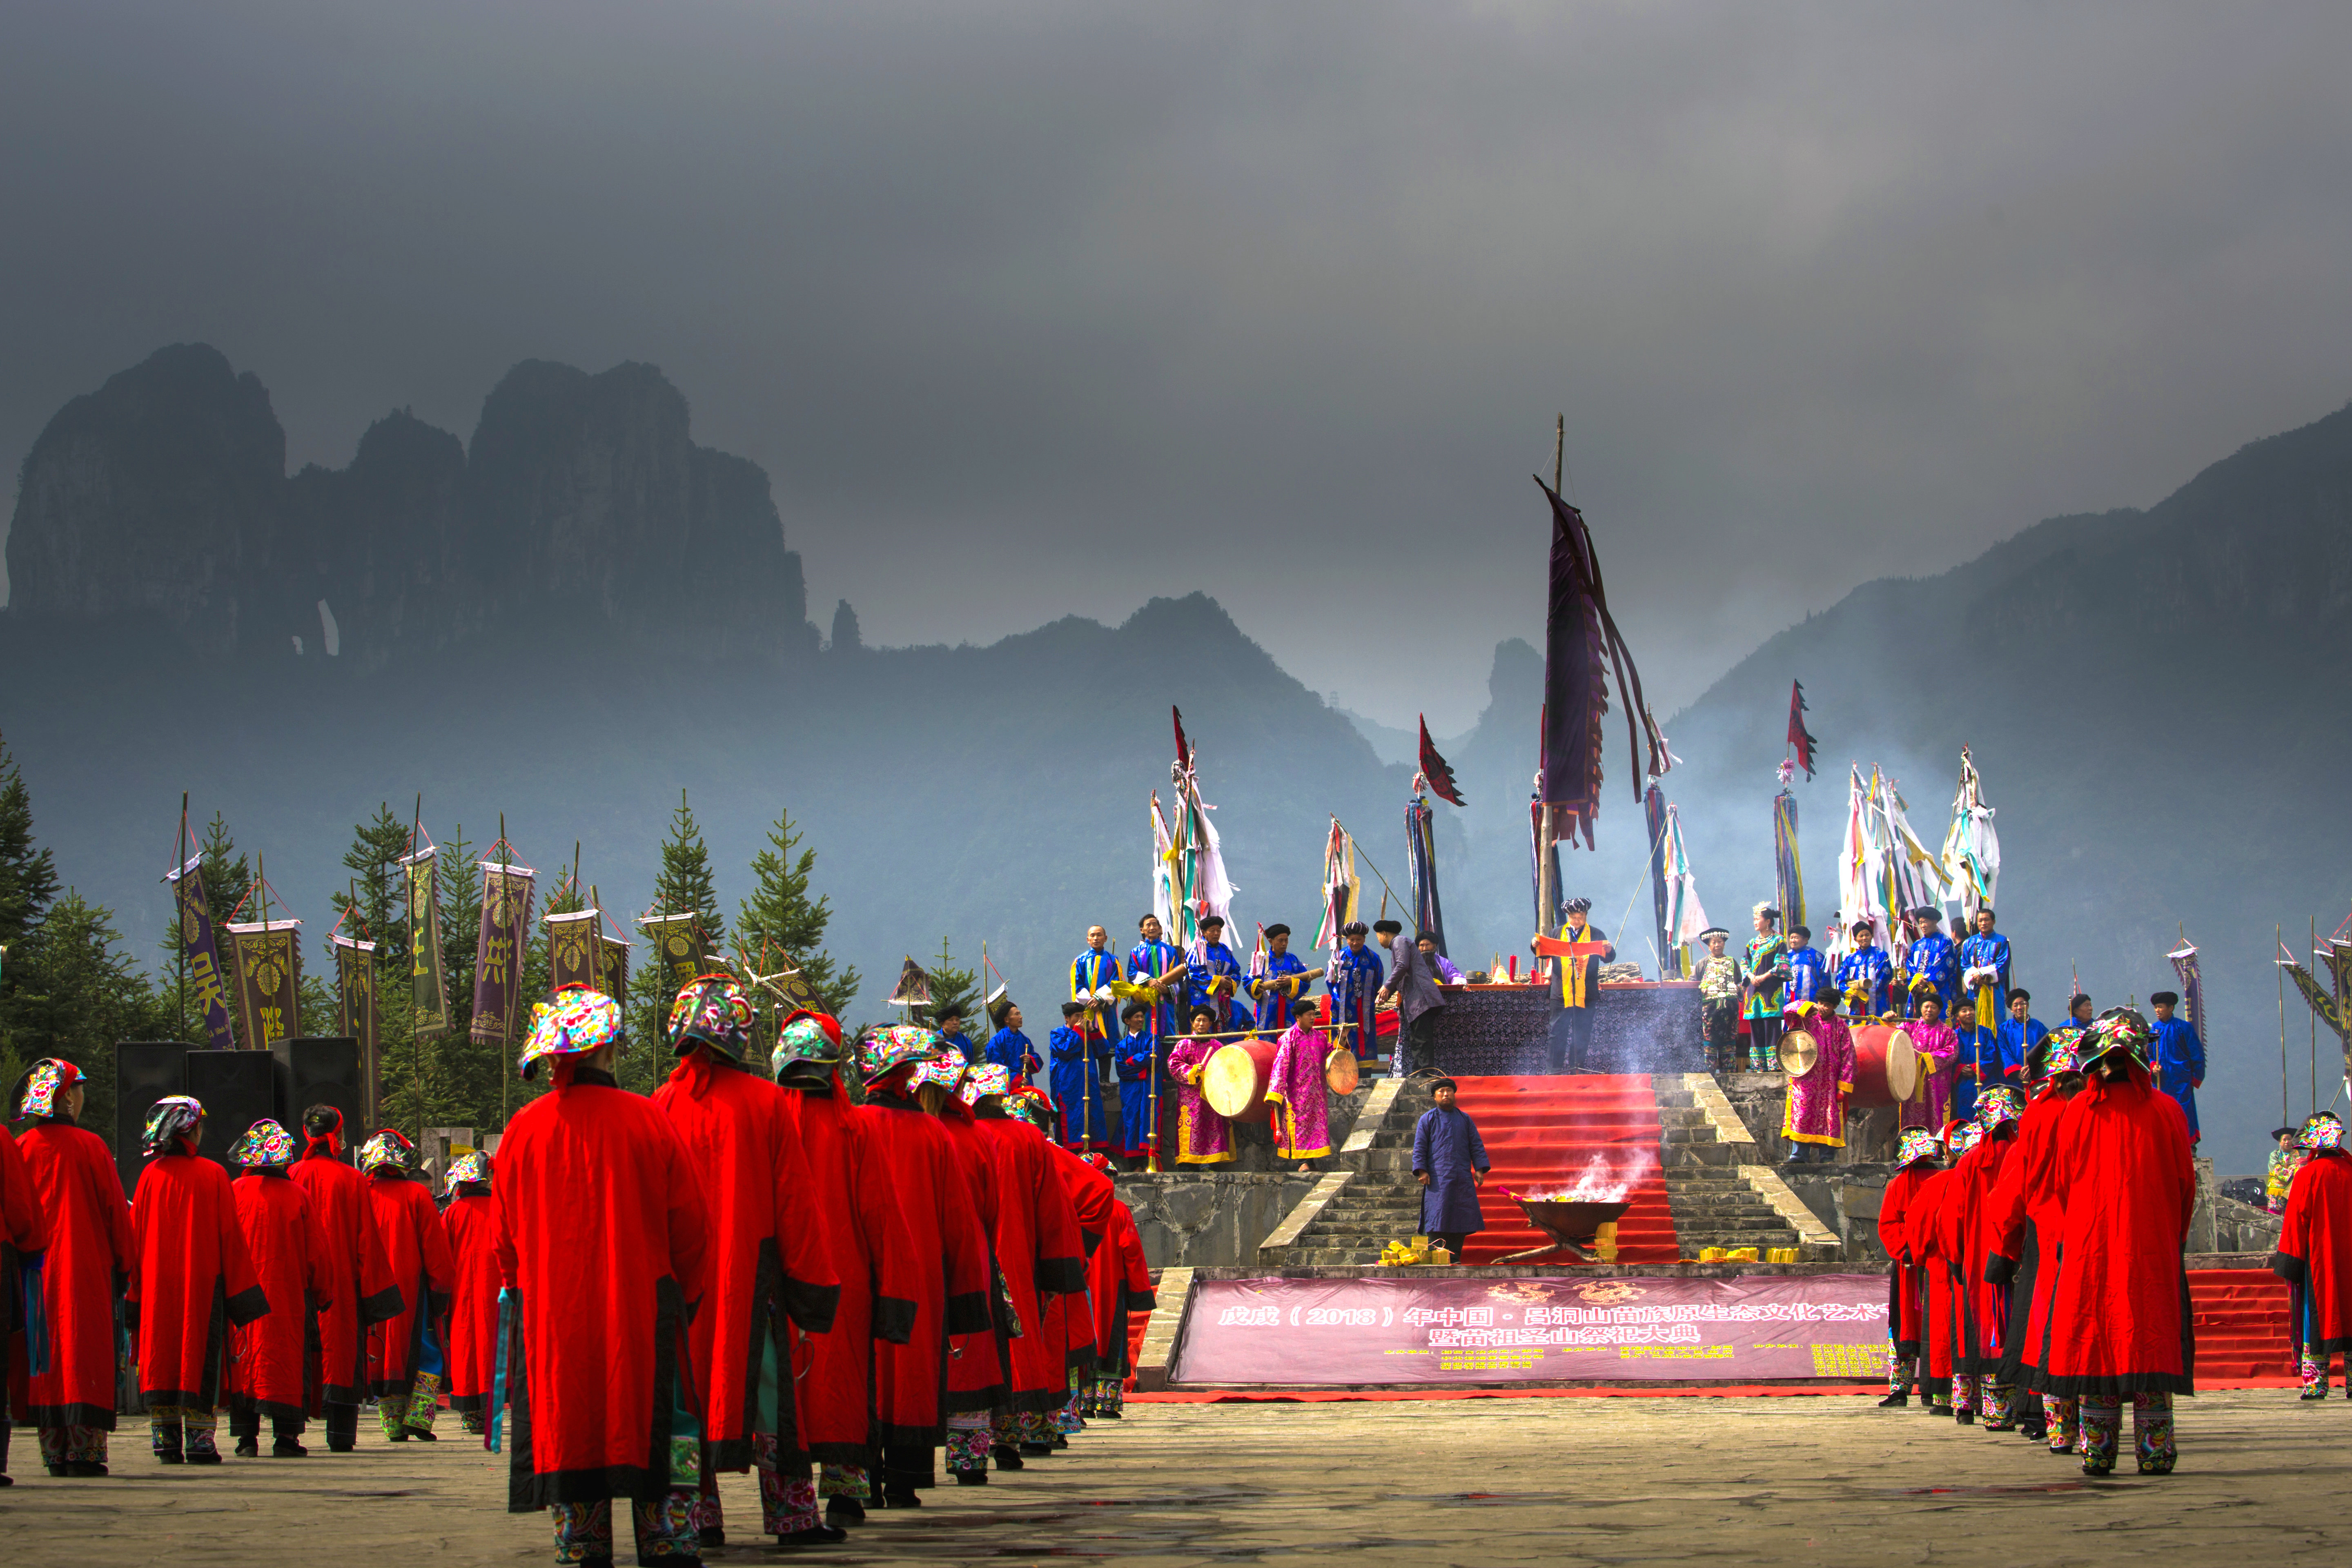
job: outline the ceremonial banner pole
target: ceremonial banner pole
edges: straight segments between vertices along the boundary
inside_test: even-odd
[[[379,1016],[375,968],[377,942],[345,936],[338,931],[330,933],[328,940],[337,965],[339,1002],[339,1033],[360,1041],[362,1120],[375,1123],[378,1102]],[[356,914],[355,905],[347,910],[347,919]]]
[[[515,850],[505,836],[502,813],[499,837],[478,867],[483,879],[481,920],[478,936],[476,980],[469,1038],[476,1045],[510,1046],[522,1001],[519,970],[528,947],[530,915],[535,890],[535,870],[514,863]],[[509,1108],[510,1074],[501,1071],[501,1123]],[[495,858],[502,848],[506,858]]]
[[[202,855],[185,858],[163,880],[173,885],[179,927],[181,1019],[187,1019],[187,983],[192,974],[195,984],[195,995],[209,1047],[217,1049],[234,1049],[237,1038],[232,1018],[232,1005],[219,957],[217,937],[201,873]],[[184,799],[183,836],[179,848],[186,847]]]

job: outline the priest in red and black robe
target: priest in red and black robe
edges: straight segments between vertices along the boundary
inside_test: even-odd
[[[1066,1447],[1068,1436],[1083,1429],[1083,1403],[1100,1356],[1092,1290],[1100,1248],[1112,1243],[1115,1185],[1106,1167],[1055,1144],[1052,1156],[1055,1168],[1071,1198],[1087,1265],[1089,1291],[1056,1298],[1048,1319],[1057,1331],[1064,1352],[1066,1390],[1063,1402],[1043,1419],[1020,1451],[1034,1456]]]
[[[2117,1459],[2121,1401],[2132,1400],[2138,1472],[2168,1475],[2178,1460],[2171,1406],[2174,1394],[2193,1393],[2193,1333],[2182,1255],[2197,1188],[2189,1129],[2179,1104],[2156,1087],[2148,1067],[2154,1034],[2135,1009],[2119,1007],[2101,1016],[2084,1039],[2086,1087],[2069,1105],[2057,1128],[2055,1189],[2065,1213],[2043,1387],[2081,1399],[2083,1467],[2086,1476],[2111,1474]]]
[[[994,1162],[991,1148],[958,1092],[971,1068],[960,1053],[950,1049],[914,1069],[918,1103],[945,1129],[955,1156],[962,1197],[976,1217],[988,1254],[992,1325],[980,1332],[950,1338],[945,1434],[949,1468],[960,1486],[986,1484],[993,1418],[1005,1410],[1010,1342],[1026,1327],[1014,1317],[995,1256],[999,1201]]]
[[[1156,1305],[1156,1294],[1137,1227],[1128,1205],[1113,1197],[1108,1235],[1089,1261],[1089,1291],[1096,1310],[1097,1361],[1081,1411],[1086,1418],[1122,1419],[1125,1382],[1133,1372],[1132,1320],[1135,1313],[1150,1311]]]
[[[2292,1180],[2272,1268],[2290,1283],[2292,1332],[2298,1345],[2303,1399],[2316,1401],[2327,1396],[2331,1360],[2338,1352],[2347,1354],[2347,1385],[2352,1388],[2352,1157],[2344,1150],[2344,1122],[2331,1111],[2321,1111],[2305,1121],[2298,1138],[2308,1157]]]
[[[520,1068],[526,1079],[549,1064],[551,1088],[511,1118],[499,1150],[495,1189],[502,1278],[508,1293],[507,1397],[512,1426],[509,1511],[551,1510],[562,1563],[614,1558],[613,1500],[631,1500],[639,1559],[679,1568],[700,1562],[692,1514],[701,1459],[687,1331],[702,1294],[709,1222],[699,1181],[669,1119],[646,1098],[618,1089],[612,1071],[624,1040],[620,1007],[610,996],[575,984],[538,1005]]]
[[[824,1234],[841,1292],[831,1331],[798,1342],[793,1359],[799,1438],[817,1466],[826,1522],[840,1528],[864,1521],[866,1501],[875,1500],[872,1411],[869,1406],[877,1341],[905,1345],[914,1330],[916,1286],[908,1282],[912,1254],[900,1209],[866,1126],[855,1115],[840,1074],[842,1038],[839,1023],[828,1015],[799,1010],[783,1021],[771,1063],[778,1082],[788,1089],[812,1177],[808,1206],[826,1215]]]
[[[1922,1392],[1931,1414],[1955,1415],[1955,1367],[1959,1349],[1952,1268],[1945,1258],[1943,1213],[1947,1202],[1957,1190],[1952,1168],[1930,1171],[1914,1191],[1906,1213],[1904,1232],[1906,1253],[1922,1272],[1925,1281],[1922,1319]],[[1965,1150],[1965,1140],[1955,1140],[1964,1124],[1950,1123],[1938,1140],[1949,1157]]]
[[[37,1200],[32,1176],[14,1139],[0,1129],[0,1388],[8,1402],[0,1408],[0,1486],[13,1484],[7,1471],[7,1454],[12,1428],[7,1416],[26,1411],[29,1394],[25,1368],[18,1360],[25,1342],[20,1331],[31,1326],[25,1320],[25,1265],[44,1248],[48,1227]]]
[[[1959,1272],[1969,1299],[1970,1346],[1966,1371],[1973,1377],[1979,1415],[1987,1431],[2004,1432],[2017,1429],[2014,1384],[2001,1379],[2009,1322],[2009,1286],[2005,1279],[1989,1277],[1988,1263],[1994,1238],[1994,1194],[2015,1151],[2021,1096],[2015,1085],[1995,1082],[1978,1095],[1974,1114],[1979,1134],[1962,1195],[1959,1243],[1961,1255]]]
[[[370,1395],[369,1327],[401,1313],[404,1303],[401,1289],[393,1281],[377,1231],[369,1181],[343,1158],[341,1113],[331,1106],[316,1105],[304,1113],[305,1146],[289,1173],[308,1197],[322,1239],[326,1304],[316,1315],[317,1348],[310,1352],[308,1414],[322,1418],[331,1452],[349,1452],[355,1447],[358,1408]]]
[[[448,1201],[440,1216],[455,1274],[448,1317],[448,1403],[468,1435],[484,1434],[494,1388],[500,1281],[490,1156],[476,1149],[453,1158],[446,1176]]]
[[[2077,1052],[2082,1031],[2065,1026],[2046,1034],[2031,1066],[2040,1084],[2019,1123],[2018,1147],[2005,1166],[1991,1205],[1987,1278],[2009,1280],[2011,1328],[2002,1372],[2026,1399],[2018,1421],[2021,1432],[2045,1441],[2051,1453],[2073,1453],[2079,1438],[2079,1400],[2046,1390],[2042,1378],[2052,1308],[2060,1274],[2058,1248],[2063,1235],[2063,1211],[2054,1182],[2057,1128],[2071,1100],[2084,1085]]]
[[[813,1181],[789,1092],[743,1066],[756,1010],[730,974],[702,975],[677,992],[667,1031],[677,1065],[655,1096],[703,1180],[710,1226],[702,1304],[689,1335],[702,1413],[702,1453],[698,1531],[707,1547],[726,1542],[716,1474],[758,1469],[764,1530],[790,1546],[840,1541],[845,1532],[820,1521],[810,1455],[801,1438],[790,1390],[793,1364],[788,1323],[811,1335],[833,1329],[841,1291],[824,1237],[825,1215],[810,1202]]]
[[[1881,1197],[1877,1230],[1880,1245],[1889,1258],[1890,1392],[1880,1403],[1880,1408],[1906,1407],[1913,1386],[1920,1378],[1925,1288],[1924,1272],[1910,1252],[1907,1220],[1921,1185],[1936,1172],[1940,1145],[1933,1133],[1924,1129],[1903,1129],[1898,1139],[1895,1172],[1889,1179]]]
[[[116,1163],[102,1140],[77,1124],[87,1095],[85,1076],[69,1061],[55,1058],[37,1060],[16,1088],[14,1110],[30,1124],[16,1141],[47,1233],[34,1292],[48,1337],[47,1369],[25,1376],[21,1408],[37,1426],[43,1461],[52,1477],[107,1475],[109,1434],[116,1427],[116,1306],[135,1258],[129,1214]]]
[[[946,1130],[917,1103],[911,1080],[918,1064],[940,1057],[945,1045],[933,1031],[906,1025],[875,1030],[859,1044],[859,1068],[868,1096],[853,1115],[866,1132],[870,1159],[897,1200],[909,1247],[905,1285],[916,1305],[908,1342],[877,1344],[874,1438],[880,1452],[885,1507],[919,1507],[918,1489],[933,1485],[935,1453],[944,1441],[949,1344],[952,1337],[992,1332],[991,1258],[969,1195],[957,1190],[962,1174]]]
[[[361,1150],[360,1164],[368,1180],[367,1196],[390,1278],[402,1295],[402,1310],[376,1324],[370,1332],[370,1379],[384,1435],[389,1441],[434,1440],[433,1425],[447,1371],[446,1317],[456,1273],[446,1234],[427,1184],[411,1174],[415,1146],[397,1130],[382,1129]]]
[[[257,1457],[260,1423],[266,1415],[273,1426],[273,1458],[304,1457],[308,1451],[299,1441],[305,1420],[306,1342],[312,1338],[313,1313],[328,1300],[324,1243],[304,1190],[289,1178],[296,1155],[295,1139],[278,1121],[266,1118],[253,1124],[230,1151],[229,1163],[242,1173],[232,1184],[236,1215],[260,1288],[272,1305],[268,1313],[236,1331],[227,1388],[230,1425],[240,1457]]]
[[[215,1414],[225,1390],[230,1333],[271,1310],[245,1242],[229,1179],[222,1166],[198,1155],[204,1123],[204,1107],[189,1096],[170,1096],[157,1101],[147,1116],[142,1144],[151,1158],[137,1180],[131,1214],[134,1264],[126,1298],[126,1314],[134,1321],[140,1388],[149,1413],[153,1452],[162,1463],[217,1464]]]
[[[1047,1307],[1059,1296],[1084,1294],[1086,1282],[1084,1250],[1069,1195],[1052,1163],[1045,1135],[1028,1121],[1009,1112],[1010,1074],[1001,1064],[990,1063],[975,1068],[961,1089],[992,1155],[997,1194],[994,1250],[1014,1316],[1025,1331],[1008,1344],[1007,1406],[993,1424],[992,1449],[999,1469],[1018,1469],[1024,1464],[1016,1447],[1024,1438],[1021,1421],[1050,1415],[1067,1400],[1067,1372],[1046,1324]]]

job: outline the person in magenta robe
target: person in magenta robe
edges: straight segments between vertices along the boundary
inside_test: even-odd
[[[1829,1151],[1843,1147],[1843,1105],[1853,1088],[1854,1051],[1846,1023],[1816,1001],[1790,1002],[1784,1012],[1784,1031],[1802,1030],[1813,1036],[1817,1046],[1816,1058],[1811,1068],[1789,1078],[1781,1138],[1790,1144],[1789,1163],[1806,1163],[1834,1158]]]
[[[1329,1153],[1328,1096],[1323,1068],[1331,1047],[1319,1026],[1319,1004],[1312,997],[1297,1000],[1296,1020],[1278,1040],[1266,1098],[1274,1103],[1276,1156],[1307,1163]]]
[[[1208,1165],[1228,1163],[1234,1158],[1230,1128],[1224,1118],[1208,1105],[1202,1092],[1203,1075],[1209,1059],[1224,1043],[1213,1037],[1217,1016],[1204,1005],[1192,1014],[1192,1033],[1181,1038],[1168,1055],[1169,1072],[1175,1084],[1179,1100],[1177,1163],[1181,1164]]]
[[[1929,976],[1922,975],[1914,979],[1912,987],[1919,1016],[1903,1026],[1920,1059],[1921,1087],[1917,1095],[1902,1104],[1899,1127],[1937,1129],[1944,1124],[1952,1095],[1960,1048],[1958,1037],[1951,1026],[1943,1020],[1941,1000],[1932,987]]]

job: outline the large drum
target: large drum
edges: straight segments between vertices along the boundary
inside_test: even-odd
[[[1895,1026],[1868,1023],[1851,1029],[1855,1056],[1853,1103],[1867,1107],[1894,1105],[1917,1099],[1925,1089],[1921,1058],[1906,1032]]]
[[[1356,1091],[1360,1080],[1360,1063],[1352,1051],[1343,1045],[1332,1047],[1327,1057],[1324,1070],[1324,1080],[1328,1092],[1343,1098]]]
[[[1278,1046],[1272,1038],[1246,1038],[1223,1047],[1209,1058],[1202,1080],[1202,1097],[1210,1108],[1231,1122],[1251,1124],[1269,1121],[1273,1108],[1265,1098]]]

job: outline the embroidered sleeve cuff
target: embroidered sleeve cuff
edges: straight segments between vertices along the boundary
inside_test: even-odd
[[[2013,1276],[2015,1266],[2013,1259],[2000,1254],[1990,1254],[1987,1257],[1985,1268],[1985,1282],[1997,1286],[2010,1283]]]
[[[814,1285],[786,1277],[782,1290],[782,1304],[793,1321],[806,1333],[822,1333],[830,1331],[836,1315],[841,1291],[839,1285]]]
[[[256,1321],[268,1314],[270,1309],[263,1289],[257,1285],[226,1298],[226,1312],[230,1324],[240,1327]]]
[[[992,1332],[993,1326],[988,1293],[981,1291],[961,1293],[950,1296],[946,1304],[945,1329],[949,1334]]]
[[[903,1345],[910,1342],[917,1313],[917,1304],[911,1300],[877,1296],[873,1304],[872,1320],[874,1337],[891,1343]]]
[[[1158,1306],[1156,1291],[1150,1289],[1140,1290],[1129,1290],[1126,1292],[1126,1303],[1129,1311],[1155,1311]]]

